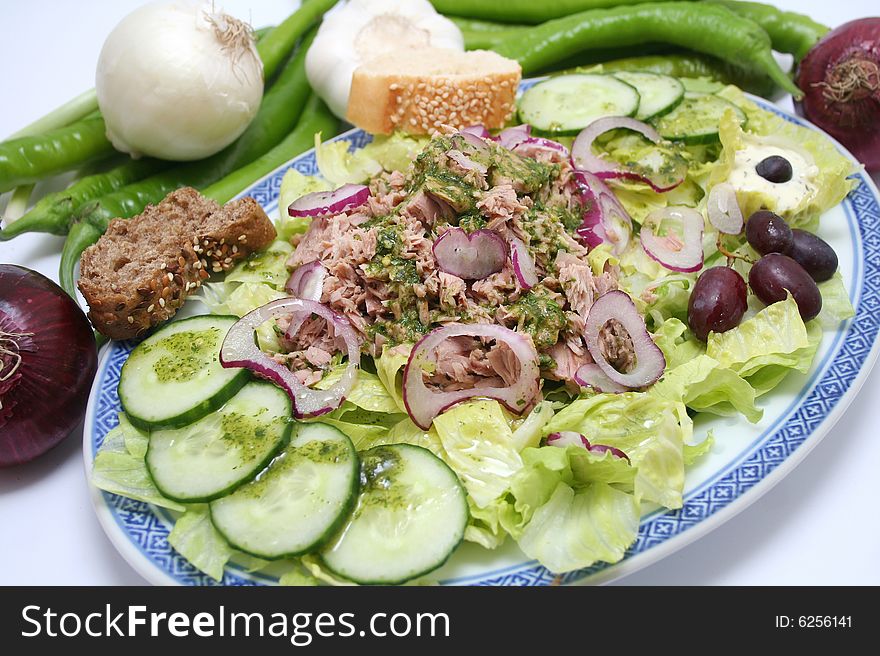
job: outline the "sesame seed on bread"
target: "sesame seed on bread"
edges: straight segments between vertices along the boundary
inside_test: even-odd
[[[85,250],[81,258],[79,287],[89,306],[89,317],[97,330],[114,339],[127,339],[142,336],[152,328],[170,319],[183,304],[189,294],[195,291],[212,272],[224,272],[253,251],[262,249],[274,240],[276,232],[271,221],[253,198],[244,198],[221,206],[187,186],[173,192],[157,205],[147,207],[142,214],[128,220],[114,219],[97,243]]]
[[[352,80],[347,119],[355,125],[371,133],[388,134],[398,130],[413,134],[431,134],[446,125],[458,128],[479,124],[491,129],[501,128],[515,111],[515,96],[521,76],[521,68],[518,63],[490,51],[461,51],[437,48],[399,49],[376,57],[356,69]]]

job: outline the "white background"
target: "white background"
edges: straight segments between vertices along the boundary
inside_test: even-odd
[[[745,511],[705,537],[661,561],[620,581],[624,584],[797,584],[880,584],[880,527],[876,486],[880,471],[880,371],[878,367],[831,434],[781,483]],[[92,510],[81,455],[81,430],[37,462],[0,472],[0,584],[141,584],[145,583],[120,557],[102,531]],[[0,1],[0,24],[3,28],[3,45],[0,59],[0,137],[12,133],[94,84],[93,71],[103,40],[115,24],[142,0],[93,0],[74,3],[62,0]],[[0,244],[0,261],[25,265],[56,279],[62,238],[36,234]],[[801,11],[830,26],[878,12],[876,0],[776,0],[778,6]],[[217,0],[216,4],[259,27],[280,22],[295,7],[295,0]],[[779,103],[790,110],[790,99]],[[814,610],[833,614],[833,608]]]

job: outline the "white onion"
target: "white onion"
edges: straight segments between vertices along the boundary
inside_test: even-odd
[[[148,155],[165,159],[184,161],[201,159],[219,151],[242,134],[258,111],[263,93],[262,66],[250,28],[244,23],[225,14],[215,13],[211,3],[149,3],[126,16],[109,35],[100,54],[96,75],[96,89],[99,106],[106,123],[108,137],[116,148],[133,156]]]
[[[707,200],[707,211],[710,222],[719,232],[733,235],[741,233],[744,226],[744,217],[739,207],[735,189],[727,182],[716,184],[710,191]]]

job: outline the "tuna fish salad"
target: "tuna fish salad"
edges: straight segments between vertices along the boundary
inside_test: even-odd
[[[203,356],[230,379],[215,397],[240,384],[247,402],[218,409],[226,424],[250,407],[252,423],[289,412],[296,420],[253,431],[255,455],[230,475],[238,491],[217,499],[186,481],[177,500],[210,499],[212,523],[234,547],[265,559],[289,559],[291,569],[319,580],[400,583],[440,568],[462,539],[492,550],[508,541],[555,573],[620,561],[636,538],[641,516],[654,508],[682,508],[686,469],[712,450],[713,435],[697,417],[734,416],[755,423],[763,419],[761,396],[772,392],[790,372],[808,372],[826,329],[834,329],[853,313],[833,249],[816,234],[820,217],[850,191],[853,165],[823,136],[764,111],[734,87],[666,79],[667,88],[687,92],[688,114],[671,112],[643,121],[627,116],[599,116],[566,136],[522,123],[491,134],[484,127],[444,128],[431,136],[344,134],[293,162],[276,189],[277,175],[254,189],[278,193],[277,239],[198,292],[213,314],[197,318],[212,330]],[[315,503],[307,521],[288,533],[266,520],[255,534],[253,507],[308,498]],[[332,472],[339,498],[331,504],[300,492],[316,471]],[[155,334],[130,360],[155,358],[176,339]],[[164,452],[151,448],[148,458],[172,473],[170,487],[188,471],[158,462]],[[132,423],[166,424],[152,403]],[[394,557],[383,556],[391,533],[403,537]],[[179,437],[169,428],[166,451],[173,453]]]
[[[452,134],[434,137],[406,171],[383,172],[369,180],[369,195],[362,205],[315,217],[304,235],[294,237],[295,250],[286,264],[294,270],[317,262],[326,272],[319,300],[349,320],[363,340],[363,351],[377,357],[384,348],[415,343],[433,328],[454,323],[497,324],[522,334],[537,350],[543,378],[572,381],[577,368],[592,361],[583,338],[585,320],[595,298],[617,287],[618,267],[609,263],[595,276],[586,259],[588,249],[575,234],[582,221],[585,198],[564,152],[534,145],[512,150],[493,142]],[[445,389],[461,389],[481,384],[512,383],[518,373],[516,360],[504,341],[488,346],[479,339],[461,335],[441,343],[431,381]],[[320,317],[308,320],[292,342],[284,344],[294,370],[313,370],[329,364],[334,350]],[[603,331],[602,348],[609,360],[625,371],[632,362],[632,344],[625,332],[612,325]],[[525,276],[509,253],[518,246],[529,266],[531,278]],[[446,249],[444,243],[458,242]]]

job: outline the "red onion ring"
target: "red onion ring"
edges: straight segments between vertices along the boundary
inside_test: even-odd
[[[594,444],[589,447],[589,451],[593,453],[598,453],[611,452],[613,456],[624,459],[631,463],[629,456],[624,451],[612,446],[601,444]]]
[[[613,178],[625,178],[647,183],[655,192],[662,193],[675,188],[685,180],[686,169],[677,172],[675,184],[665,184],[596,155],[592,151],[592,144],[599,136],[610,130],[622,128],[637,132],[656,144],[661,142],[662,138],[654,128],[647,124],[629,117],[603,117],[593,122],[578,134],[572,146],[571,153],[572,163],[576,169],[592,173],[602,179]]]
[[[695,272],[703,267],[703,254],[702,239],[704,223],[702,215],[694,209],[685,207],[666,207],[650,213],[641,228],[640,238],[643,249],[653,259],[668,269],[679,272]],[[676,221],[682,227],[683,241],[673,234],[662,237],[656,235],[653,226],[666,220]]]
[[[319,260],[300,265],[291,275],[286,283],[285,288],[291,295],[297,298],[313,301],[320,302],[324,281],[328,273],[326,268]]]
[[[716,185],[710,190],[707,200],[707,212],[710,223],[720,232],[726,234],[736,235],[743,231],[744,223],[744,218],[738,202],[735,190],[729,183],[721,183]]]
[[[502,237],[495,231],[481,228],[469,234],[460,228],[450,228],[441,234],[434,242],[432,250],[439,268],[443,271],[467,280],[479,280],[501,271],[508,256],[508,248]]]
[[[613,193],[598,177],[588,172],[576,172],[575,176],[585,209],[581,226],[577,228],[576,234],[592,248],[604,243],[611,243],[613,254],[620,255],[626,250],[632,235],[632,219]]]
[[[534,261],[528,250],[528,247],[519,239],[514,237],[509,240],[511,256],[511,261],[514,272],[521,287],[526,290],[529,290],[540,282],[536,270]]]
[[[625,459],[630,463],[630,460],[626,453],[619,449],[608,445],[598,444],[591,444],[589,440],[582,434],[572,431],[554,432],[547,436],[546,441],[546,445],[551,446],[565,448],[571,446],[582,447],[593,453],[600,453],[611,452],[613,456]]]
[[[570,446],[578,446],[590,449],[591,446],[589,440],[583,435],[574,431],[563,431],[549,434],[546,439],[546,445],[551,446],[560,447],[564,448]]]
[[[570,152],[563,144],[549,139],[538,137],[529,137],[512,148],[513,152],[525,156],[533,157],[536,151],[548,151],[559,154],[560,158],[565,159],[570,159]]]
[[[580,387],[589,387],[601,393],[622,393],[630,390],[610,379],[596,363],[588,363],[580,367],[574,374],[574,380]]]
[[[452,149],[446,152],[447,156],[458,164],[467,171],[473,170],[485,175],[488,170],[486,166],[470,159],[460,151],[455,149]]]
[[[491,138],[490,133],[486,127],[481,124],[476,124],[461,129],[460,132],[462,134],[469,134],[477,137],[481,139],[487,139]]]
[[[365,204],[370,195],[369,189],[366,185],[346,184],[332,191],[320,192],[312,192],[301,197],[292,203],[288,208],[288,215],[293,216],[315,216],[338,213]]]
[[[284,389],[292,400],[294,416],[298,418],[318,416],[330,412],[339,407],[355,384],[360,362],[360,342],[348,320],[321,304],[310,300],[286,298],[273,301],[254,310],[242,317],[228,332],[221,347],[220,356],[221,365],[225,368],[241,367],[249,369],[259,376],[267,379]],[[288,334],[295,334],[304,321],[313,314],[317,315],[332,323],[337,334],[343,338],[347,348],[348,364],[338,384],[327,390],[319,390],[306,387],[298,380],[292,371],[260,350],[254,339],[254,331],[266,321],[289,315],[292,319]]]
[[[664,354],[656,345],[647,331],[643,317],[639,314],[631,298],[624,291],[614,290],[601,295],[591,306],[585,323],[584,334],[588,349],[594,361],[611,380],[627,388],[640,388],[655,382],[664,372],[666,365]],[[636,364],[633,370],[627,373],[618,372],[607,360],[600,347],[600,330],[612,319],[617,320],[629,334],[635,349]]]
[[[483,397],[497,400],[513,413],[519,415],[531,408],[540,393],[538,355],[532,342],[525,336],[496,324],[449,324],[427,334],[414,345],[403,373],[403,399],[407,411],[414,423],[426,430],[430,428],[434,418],[451,406],[474,397]],[[506,342],[520,363],[520,374],[515,384],[508,387],[484,387],[448,392],[433,392],[425,384],[423,378],[424,365],[433,363],[432,353],[444,340],[458,336],[484,337]]]
[[[504,129],[496,138],[501,146],[511,150],[521,143],[527,140],[531,135],[531,126],[527,124],[517,126]]]
[[[458,134],[464,142],[471,146],[477,153],[484,153],[489,150],[489,145],[484,139],[484,138],[473,133],[462,130]],[[487,138],[490,138],[487,131]]]

